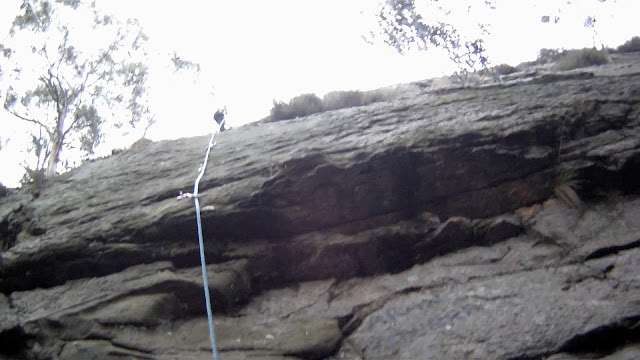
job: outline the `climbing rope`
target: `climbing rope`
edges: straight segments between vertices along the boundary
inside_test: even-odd
[[[205,297],[211,346],[212,350],[213,360],[218,360],[217,348],[216,346],[212,310],[206,269],[206,265],[202,232],[200,204],[199,205],[198,193],[199,183],[205,172],[206,167],[211,149],[215,146],[214,139],[216,133],[224,131],[225,120],[222,119],[217,130],[213,132],[209,142],[204,160],[199,170],[200,172],[195,182],[193,194],[185,193],[180,193],[177,199],[192,197],[194,200],[196,214],[198,235],[203,284]]]

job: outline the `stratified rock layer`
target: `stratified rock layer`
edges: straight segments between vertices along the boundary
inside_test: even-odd
[[[639,357],[640,265],[640,64],[638,54],[614,57],[614,63],[597,71],[552,74],[490,86],[426,91],[389,102],[328,112],[293,120],[241,127],[219,134],[200,189],[208,274],[221,359],[580,359],[629,359]],[[0,238],[4,247],[0,264],[0,359],[211,359],[192,199],[175,199],[180,192],[190,192],[209,137],[151,143],[85,165],[36,189],[11,192],[0,199]]]

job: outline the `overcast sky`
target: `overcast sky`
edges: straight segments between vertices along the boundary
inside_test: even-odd
[[[156,74],[150,81],[151,106],[158,122],[147,133],[154,140],[209,134],[211,130],[211,118],[217,107],[227,106],[228,121],[232,126],[258,120],[268,114],[274,99],[287,101],[297,95],[311,92],[321,96],[332,90],[367,89],[450,74],[455,69],[442,53],[412,53],[403,57],[385,45],[370,46],[360,37],[374,28],[377,0],[270,0],[221,1],[201,0],[187,1],[99,0],[98,4],[119,15],[139,18],[150,40],[152,66],[167,66],[152,55],[165,56],[175,49],[184,58],[200,63],[203,70],[197,79],[187,76],[183,78]],[[577,48],[593,46],[592,33],[581,24],[589,13],[597,16],[598,41],[614,48],[640,32],[640,26],[637,20],[640,4],[638,0],[609,0],[603,3],[596,0],[580,0],[581,6],[561,9],[561,22],[557,24],[541,24],[540,15],[557,13],[560,0],[497,0],[497,10],[484,14],[491,23],[492,36],[486,43],[494,64],[505,63],[516,65],[522,61],[534,59],[540,48]],[[10,115],[1,112],[1,139],[11,138],[9,145],[0,152],[0,182],[15,187],[23,172],[19,159],[25,143],[18,138],[23,132]],[[0,5],[0,40],[4,37],[22,0],[1,0]],[[140,137],[141,132],[120,138],[120,143],[111,142],[102,147],[103,153],[114,147],[125,147]],[[463,6],[468,3],[483,3],[478,0],[456,1]],[[457,21],[463,24],[475,20],[462,18]]]

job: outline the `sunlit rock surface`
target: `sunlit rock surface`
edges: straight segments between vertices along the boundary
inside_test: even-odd
[[[558,74],[536,74],[491,85],[432,90],[428,82],[413,84],[405,98],[284,121],[240,127],[218,135],[200,190],[206,252],[220,359],[630,359],[639,357],[640,298],[640,54],[615,55],[612,65]],[[190,192],[210,136],[147,144],[87,164],[42,186],[0,196],[0,236],[3,248],[0,264],[0,359],[211,359],[199,261],[194,206],[190,199],[176,200],[180,192]]]

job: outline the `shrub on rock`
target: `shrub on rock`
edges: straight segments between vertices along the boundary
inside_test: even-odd
[[[557,61],[555,66],[556,70],[564,71],[591,66],[601,65],[609,63],[611,60],[605,50],[597,50],[594,48],[586,48],[579,50],[571,50],[564,52],[561,58]]]
[[[323,97],[324,109],[327,110],[333,110],[353,107],[360,106],[364,104],[364,94],[360,91],[354,90],[356,91],[333,91],[328,93]]]
[[[303,94],[293,98],[287,103],[280,101],[274,101],[273,106],[270,112],[271,121],[290,119],[302,116],[305,116],[323,111],[323,103],[321,99],[314,94]]]
[[[634,36],[623,44],[616,48],[616,52],[621,53],[626,53],[640,51],[640,36]]]

